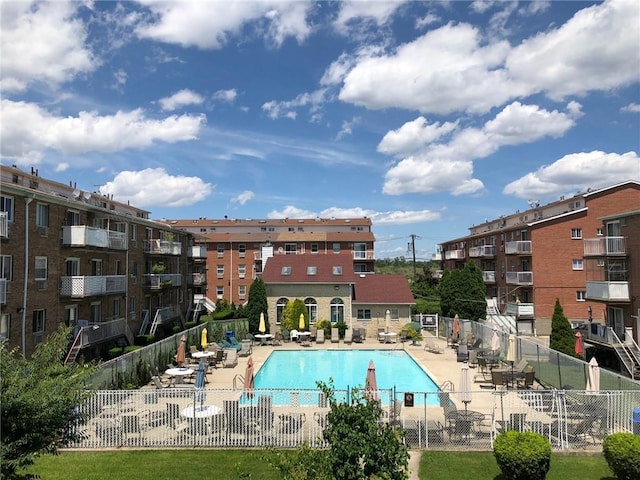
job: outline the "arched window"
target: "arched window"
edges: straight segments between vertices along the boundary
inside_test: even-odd
[[[305,299],[305,304],[308,314],[309,321],[310,325],[316,324],[317,320],[317,301],[313,298],[310,297]]]
[[[278,299],[276,305],[276,324],[280,324],[281,323],[281,319],[285,308],[288,302],[287,298],[281,297],[283,298]]]
[[[331,323],[335,323],[340,321],[344,321],[344,302],[339,298],[333,298],[330,303],[330,313]]]

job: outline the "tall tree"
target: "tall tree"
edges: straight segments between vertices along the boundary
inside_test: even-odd
[[[71,328],[60,328],[47,341],[38,345],[30,359],[24,359],[18,350],[7,351],[5,341],[0,346],[0,399],[2,407],[0,411],[1,430],[0,461],[0,476],[4,479],[25,479],[33,476],[24,472],[25,467],[31,466],[37,456],[56,452],[58,447],[80,439],[80,430],[75,427],[83,423],[85,419],[80,407],[91,394],[85,387],[86,379],[96,370],[93,366],[74,364],[68,366],[62,365]]]
[[[265,318],[266,333],[268,333],[270,329],[268,318],[268,304],[267,299],[266,286],[262,278],[256,278],[252,283],[249,290],[249,296],[246,308],[244,310],[248,319],[249,331],[250,333],[254,334],[258,333],[260,314],[263,313]]]
[[[303,300],[299,299],[296,299],[288,302],[283,312],[281,320],[281,327],[287,330],[299,330],[299,319],[301,314],[304,315],[305,322],[308,326],[308,312]]]
[[[441,299],[441,311],[444,316],[451,317],[458,314],[460,318],[464,318],[472,320],[486,319],[486,293],[482,273],[477,267],[474,262],[468,262],[462,270],[451,270],[443,272],[443,276],[440,282],[439,291]]]
[[[555,303],[553,316],[552,317],[552,328],[550,340],[550,348],[571,356],[577,356],[575,353],[575,340],[573,331],[567,317],[565,316],[559,299],[557,298]]]

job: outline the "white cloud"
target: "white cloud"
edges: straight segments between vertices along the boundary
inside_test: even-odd
[[[361,117],[355,117],[348,121],[343,121],[341,130],[338,133],[336,139],[340,140],[347,136],[351,135],[353,132],[353,127],[358,125],[361,121]]]
[[[288,205],[279,211],[275,210],[272,211],[267,214],[267,218],[273,219],[276,218],[313,218],[317,216],[314,212],[307,210],[300,209],[294,206]]]
[[[23,91],[32,83],[46,83],[56,87],[83,73],[93,71],[99,64],[85,44],[87,33],[81,21],[75,17],[82,4],[78,2],[57,1],[53,2],[11,2],[3,1],[1,5],[2,13],[2,35],[0,35],[0,68],[2,72],[1,88],[5,92]]]
[[[330,207],[319,212],[315,212],[298,208],[290,205],[279,211],[273,211],[268,214],[267,218],[361,218],[366,217],[370,218],[373,224],[386,226],[393,225],[411,224],[435,221],[440,219],[440,213],[429,210],[407,211],[397,211],[377,212],[373,210],[359,207],[348,208]]]
[[[167,111],[172,111],[188,105],[197,105],[202,104],[204,100],[202,96],[188,89],[183,89],[168,97],[165,97],[159,100],[162,110]]]
[[[242,192],[242,193],[235,197],[231,199],[231,203],[237,203],[241,205],[245,205],[248,201],[253,199],[254,197],[255,199],[255,193],[251,191],[247,190],[246,190]]]
[[[633,102],[621,108],[621,112],[628,113],[640,113],[640,104],[634,103]]]
[[[619,183],[627,180],[640,178],[640,158],[635,151],[622,154],[592,151],[569,154],[557,160],[551,165],[541,167],[534,172],[529,173],[505,186],[503,193],[521,198],[542,197],[555,197],[573,191],[583,191],[589,188],[600,188]]]
[[[151,0],[138,0],[152,12],[145,23],[140,23],[135,30],[140,37],[163,42],[177,44],[187,48],[193,46],[203,49],[220,49],[227,43],[230,37],[240,34],[241,30],[252,22],[257,22],[256,26],[265,25],[261,32],[268,43],[279,47],[286,38],[293,37],[299,42],[304,41],[312,31],[305,18],[314,3],[308,2],[290,2],[279,0],[269,0],[258,2],[180,2],[168,3]]]
[[[320,89],[313,92],[299,94],[295,99],[288,101],[274,101],[276,100],[265,102],[262,106],[262,110],[266,112],[269,118],[273,119],[284,118],[295,119],[297,116],[295,109],[303,107],[310,107],[312,112],[316,111],[324,102],[325,98],[326,89]]]
[[[164,168],[149,169],[138,171],[123,171],[117,174],[113,180],[100,187],[100,193],[113,195],[116,200],[123,202],[129,201],[134,205],[141,207],[153,206],[158,207],[182,207],[194,204],[203,200],[211,193],[213,186],[197,177],[175,176],[168,174]]]
[[[406,123],[399,129],[388,132],[379,144],[377,148],[379,152],[392,155],[409,155],[455,130],[458,126],[458,122],[446,122],[443,124],[436,122],[429,124],[425,117],[421,116],[414,120]]]
[[[370,20],[379,26],[386,24],[399,7],[408,0],[367,1],[357,0],[344,0],[339,3],[340,10],[334,24],[336,30],[345,34],[352,34],[351,30],[355,21]]]
[[[122,69],[118,69],[114,74],[114,82],[113,89],[122,92],[123,88],[127,81],[128,76],[126,72]]]
[[[233,103],[237,97],[237,91],[234,89],[229,89],[227,90],[220,90],[216,91],[213,95],[213,99],[219,101],[229,103]]]
[[[440,22],[440,17],[432,13],[429,13],[423,17],[416,19],[415,24],[416,29],[420,30],[429,25]]]
[[[56,165],[55,170],[57,172],[63,172],[69,169],[70,166],[69,163],[65,162],[61,162]]]
[[[171,116],[159,120],[146,118],[143,111],[139,109],[127,112],[120,111],[112,115],[100,115],[94,111],[89,112],[83,111],[75,117],[64,117],[58,116],[34,104],[1,100],[1,111],[3,120],[0,124],[1,155],[21,163],[39,161],[46,149],[54,149],[66,155],[76,155],[92,152],[114,152],[130,148],[145,148],[156,142],[176,143],[195,139],[206,120],[203,115],[191,115]]]
[[[546,110],[534,105],[524,105],[518,102],[508,105],[491,120],[487,121],[482,128],[469,128],[457,130],[448,143],[425,144],[424,148],[417,150],[414,154],[403,159],[387,171],[383,188],[384,194],[397,195],[408,193],[418,193],[429,194],[441,191],[450,191],[453,195],[470,194],[481,191],[485,185],[479,180],[473,178],[473,160],[485,157],[496,152],[502,146],[530,143],[545,137],[558,138],[575,125],[575,118],[580,117],[580,105],[573,101],[567,105],[567,113]],[[407,128],[403,127],[405,135],[397,134],[389,138],[398,140],[395,145],[389,140],[387,147],[391,153],[418,148],[420,143],[418,134],[410,135],[411,130],[421,133],[414,123]]]

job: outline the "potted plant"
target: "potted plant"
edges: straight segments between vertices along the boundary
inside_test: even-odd
[[[153,274],[161,274],[165,273],[166,269],[165,265],[161,263],[155,263],[157,264],[153,264],[151,270]]]
[[[412,341],[412,345],[417,345],[417,342],[423,339],[421,332],[422,331],[416,330],[414,327],[410,326],[405,327],[407,333],[406,338]]]

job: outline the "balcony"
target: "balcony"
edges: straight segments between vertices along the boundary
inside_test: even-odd
[[[7,287],[8,283],[7,279],[3,278],[0,278],[0,304],[5,305],[7,301]]]
[[[124,336],[128,337],[128,329],[126,318],[120,318],[110,321],[90,323],[81,329],[78,345],[82,348],[118,338]]]
[[[0,212],[0,238],[8,238],[9,234],[9,233],[8,224],[9,226],[8,217],[8,213],[6,212]]]
[[[617,301],[628,302],[630,301],[629,288],[629,282],[623,281],[586,281],[586,297],[588,300],[605,301]]]
[[[482,246],[471,247],[469,250],[469,256],[473,258],[484,257],[495,257],[495,246],[491,245],[484,245]]]
[[[110,276],[73,276],[61,277],[60,297],[83,298],[94,296],[125,293],[126,289],[126,275],[112,275]]]
[[[144,280],[144,287],[149,288],[153,290],[157,290],[162,289],[167,287],[182,286],[182,274],[148,274],[143,276]]]
[[[194,245],[196,246],[193,246],[189,247],[188,253],[188,257],[190,258],[197,259],[206,259],[207,257],[207,251],[206,246]]]
[[[168,255],[181,255],[182,251],[182,246],[181,242],[176,242],[164,240],[156,239],[146,240],[144,248],[145,253],[153,254]]]
[[[204,273],[193,273],[192,276],[192,284],[197,286],[206,284],[207,282],[206,274]]]
[[[486,283],[494,283],[496,282],[496,278],[495,271],[484,271],[482,272],[483,276],[483,282]]]
[[[456,250],[449,250],[444,252],[445,256],[445,260],[465,259],[465,254],[464,250],[460,249]]]
[[[526,271],[524,272],[507,272],[505,275],[507,284],[516,285],[533,285],[533,272]]]
[[[353,260],[373,260],[374,258],[374,251],[372,250],[359,250],[357,252],[356,250],[352,251]]]
[[[509,255],[532,255],[532,246],[531,241],[512,241],[506,243],[505,248],[505,253]]]
[[[616,237],[603,237],[587,239],[584,240],[584,256],[621,256],[626,255],[626,237],[614,236]]]
[[[120,250],[127,250],[127,238],[125,233],[81,225],[67,226],[63,227],[63,237],[62,242],[64,246],[71,247],[97,247]]]
[[[437,252],[432,254],[431,259],[432,261],[436,261],[438,262],[442,261],[442,254],[441,252]]]
[[[534,303],[508,302],[506,306],[505,313],[507,315],[513,315],[519,318],[534,318]]]

